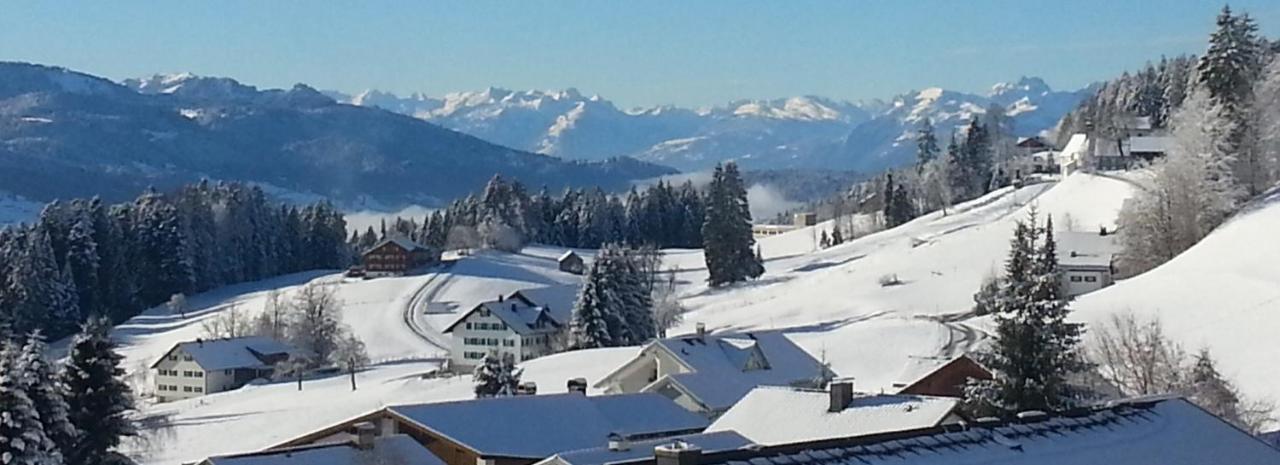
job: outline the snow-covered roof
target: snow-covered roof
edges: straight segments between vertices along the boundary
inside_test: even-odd
[[[969,356],[962,354],[957,356],[947,357],[915,356],[909,356],[902,369],[895,379],[896,380],[892,385],[896,388],[906,388],[915,384],[945,366],[950,364],[963,357]]]
[[[1081,159],[1085,156],[1088,149],[1088,136],[1083,133],[1072,134],[1059,156],[1067,160],[1077,160]]]
[[[423,249],[427,248],[405,237],[396,235],[391,235],[376,243],[368,249],[369,252],[389,243],[393,243],[406,251],[412,252],[419,249]]]
[[[726,410],[757,386],[790,386],[810,383],[824,376],[827,369],[816,359],[780,331],[764,331],[760,332],[724,335],[687,335],[658,340],[652,344],[671,354],[691,371],[665,376],[645,389],[652,390],[669,383],[676,385],[712,411]]]
[[[822,448],[766,447],[755,453],[739,452],[701,457],[700,465],[868,465],[909,463],[913,465],[988,464],[1019,465],[1095,465],[1099,464],[1162,465],[1222,464],[1245,465],[1280,464],[1280,452],[1183,399],[1132,401],[1109,408],[1072,415],[1031,416],[1019,422],[971,425],[967,428],[948,431],[936,429],[905,437],[898,435],[871,442],[864,438],[838,443],[825,443]]]
[[[264,358],[298,354],[297,350],[280,341],[267,337],[249,336],[234,338],[188,341],[175,345],[166,355],[178,350],[192,356],[193,360],[202,368],[209,371],[242,368],[266,368],[271,364]],[[164,358],[153,363],[152,368],[156,367]]]
[[[757,444],[774,445],[861,436],[934,427],[943,423],[958,406],[959,400],[954,398],[908,395],[871,395],[855,396],[842,412],[829,412],[830,395],[827,391],[774,387],[761,387],[753,390],[708,427],[707,432],[736,431]]]
[[[652,393],[588,396],[576,393],[507,397],[387,407],[388,411],[472,450],[485,457],[504,457],[542,459],[561,452],[605,446],[611,432],[634,438],[649,438],[703,431],[709,420],[684,409],[668,398]]]
[[[558,262],[562,262],[572,257],[577,257],[580,261],[581,258],[575,251],[569,250],[561,254],[557,259]]]
[[[443,461],[409,436],[401,434],[374,438],[373,447],[366,449],[359,449],[349,442],[309,446],[252,453],[210,457],[201,465],[339,465],[362,464],[427,465],[446,465]]]
[[[567,324],[573,313],[572,299],[576,297],[576,287],[566,283],[566,286],[553,286],[513,292],[511,296],[497,300],[484,302],[461,314],[444,328],[443,333],[449,333],[478,309],[488,310],[490,314],[499,319],[518,334],[529,334],[549,332]],[[552,324],[540,328],[535,324],[544,319],[549,319]],[[548,304],[551,300],[557,304]]]
[[[714,453],[745,449],[755,444],[737,432],[729,431],[722,431],[711,433],[702,433],[627,443],[625,450],[611,450],[606,446],[560,453],[538,464],[541,465],[616,465],[624,463],[652,460],[654,456],[654,448],[678,440],[699,448],[704,453]]]
[[[1174,138],[1167,136],[1136,136],[1128,139],[1129,147],[1129,153],[1168,153],[1174,142]]]
[[[1078,267],[1111,267],[1112,259],[1120,250],[1114,234],[1102,235],[1097,232],[1085,232],[1066,231],[1055,233],[1058,261],[1061,266]]]

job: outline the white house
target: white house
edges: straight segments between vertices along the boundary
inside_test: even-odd
[[[1057,253],[1063,288],[1069,298],[1098,290],[1114,283],[1114,260],[1120,249],[1113,234],[1077,232],[1068,231],[1055,233],[1057,244]]]
[[[956,413],[961,400],[956,398],[893,394],[868,395],[855,393],[851,382],[835,382],[827,391],[781,387],[760,387],[753,390],[716,420],[707,428],[706,433],[735,431],[756,444],[767,446],[866,436],[901,431],[915,430],[959,423],[963,419]]]
[[[200,339],[177,344],[151,366],[154,373],[154,388],[158,401],[165,402],[191,398],[238,388],[254,379],[270,377],[277,364],[299,354],[297,350],[279,341],[265,337],[245,337],[209,340]]]
[[[442,332],[452,336],[451,368],[456,371],[465,371],[475,367],[490,351],[501,355],[510,354],[519,362],[555,353],[563,347],[563,338],[571,316],[573,299],[576,294],[576,286],[564,285],[517,291],[508,296],[499,296],[498,300],[481,303],[461,315]]]
[[[724,335],[708,335],[699,325],[699,331],[694,334],[657,340],[645,346],[637,356],[602,379],[594,386],[609,394],[643,392],[658,392],[689,410],[713,417],[725,411],[754,388],[764,386],[818,387],[831,377],[829,369],[793,342],[784,333],[772,331]]]

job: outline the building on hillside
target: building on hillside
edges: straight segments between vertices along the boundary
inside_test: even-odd
[[[809,226],[813,226],[817,224],[817,216],[815,212],[801,212],[793,214],[793,226],[797,227],[797,228]]]
[[[759,446],[734,431],[720,431],[633,442],[620,438],[613,438],[605,446],[559,453],[536,464],[539,465],[620,465],[633,462],[650,462],[654,459],[656,447],[678,441],[699,449],[706,453],[715,453],[745,450]]]
[[[1016,145],[1018,154],[1024,156],[1046,151],[1052,151],[1053,148],[1044,138],[1036,136],[1017,138]]]
[[[201,461],[198,465],[349,465],[445,465],[445,463],[408,435],[400,434],[379,437],[375,436],[376,426],[371,423],[364,423],[358,426],[359,431],[351,441],[334,442],[249,453],[214,456]]]
[[[755,443],[766,446],[830,440],[936,427],[961,422],[962,418],[957,412],[961,400],[954,398],[908,395],[872,395],[855,393],[851,382],[833,382],[827,391],[779,387],[760,387],[753,390],[712,423],[707,432],[735,431]]]
[[[492,352],[501,355],[510,354],[519,362],[551,354],[563,349],[565,336],[572,313],[572,304],[577,292],[577,286],[565,285],[516,291],[509,296],[499,296],[497,300],[480,303],[457,318],[442,331],[452,337],[450,368],[457,372],[468,372],[481,362],[486,355]]]
[[[1114,283],[1115,260],[1120,250],[1114,235],[1104,231],[1093,233],[1066,231],[1056,233],[1057,253],[1062,285],[1068,297],[1074,297],[1109,286]]]
[[[752,224],[752,230],[753,236],[758,238],[777,235],[807,227],[816,225],[818,221],[816,212],[800,212],[792,214],[792,220],[791,224]]]
[[[706,419],[683,409],[668,399],[653,393],[599,396],[567,393],[559,394],[488,398],[451,402],[391,406],[303,436],[271,448],[278,449],[347,439],[354,425],[368,422],[377,425],[376,434],[380,436],[407,434],[448,465],[529,465],[560,453],[607,446],[612,441],[640,441],[698,433],[709,425]]]
[[[366,251],[362,253],[362,262],[366,277],[402,276],[410,270],[438,262],[440,258],[440,251],[434,248],[421,245],[404,237],[389,237],[380,241]]]
[[[1119,129],[1120,134],[1125,138],[1142,137],[1149,136],[1155,133],[1155,128],[1154,128],[1150,117],[1144,116],[1126,118],[1121,121]]]
[[[1069,175],[1083,168],[1087,162],[1090,143],[1087,135],[1082,133],[1078,133],[1071,136],[1062,151],[1057,153],[1056,158],[1056,162],[1063,176]]]
[[[1023,179],[1036,174],[1057,174],[1060,170],[1057,161],[1058,154],[1052,151],[1043,151],[1014,157],[1007,161],[1007,166],[1005,170],[1013,180]]]
[[[1127,139],[1127,151],[1129,156],[1149,162],[1167,156],[1174,143],[1174,139],[1169,136],[1137,136]]]
[[[256,336],[207,340],[200,339],[176,344],[150,367],[154,372],[154,390],[159,403],[196,397],[238,388],[255,379],[270,378],[278,364],[301,354],[298,350],[274,339]]]
[[[966,354],[953,357],[927,357],[911,356],[893,386],[899,394],[951,397],[958,398],[964,397],[963,387],[970,379],[989,380],[994,378],[994,374]]]
[[[754,388],[765,386],[819,387],[832,377],[830,370],[781,332],[771,331],[724,335],[708,335],[700,324],[697,333],[657,340],[646,345],[635,358],[613,371],[594,386],[611,393],[656,392],[672,399],[689,410],[713,417],[725,411]]]
[[[1259,434],[1259,438],[1270,445],[1280,451],[1280,430],[1273,431]]]
[[[557,258],[559,270],[563,272],[580,275],[584,274],[586,270],[585,262],[580,255],[573,251],[567,251]]]
[[[655,459],[626,463],[630,465],[879,465],[900,464],[923,465],[978,464],[1023,465],[1087,465],[1110,464],[1141,465],[1189,465],[1212,464],[1257,465],[1280,463],[1280,451],[1185,400],[1156,398],[1121,401],[1107,406],[1058,414],[1025,411],[1012,421],[984,419],[971,423],[807,443],[788,444],[719,452],[705,452],[687,444],[676,443],[655,447]]]

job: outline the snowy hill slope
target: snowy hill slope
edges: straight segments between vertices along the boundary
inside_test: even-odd
[[[1073,304],[1075,318],[1092,322],[1105,321],[1112,313],[1130,311],[1141,317],[1159,317],[1167,335],[1191,352],[1207,346],[1218,361],[1220,370],[1236,382],[1244,392],[1258,398],[1280,400],[1280,344],[1276,343],[1280,330],[1280,247],[1276,241],[1276,231],[1280,229],[1280,191],[1255,202],[1190,249],[1158,268],[1081,298]]]
[[[1006,253],[1014,221],[1023,218],[1032,204],[1044,215],[1052,214],[1059,230],[1071,223],[1080,231],[1095,231],[1101,226],[1113,227],[1122,201],[1131,195],[1131,187],[1122,181],[1079,173],[1059,183],[1002,189],[976,200],[956,206],[944,217],[940,211],[917,219],[903,226],[858,238],[843,245],[813,253],[813,232],[806,229],[760,240],[767,271],[759,281],[720,290],[710,290],[703,283],[706,277],[700,250],[673,254],[668,263],[685,271],[677,275],[684,284],[684,303],[693,310],[685,319],[684,331],[701,321],[713,329],[789,329],[797,341],[815,354],[824,353],[838,374],[855,377],[861,389],[888,388],[895,372],[885,367],[902,367],[908,355],[947,355],[968,349],[981,337],[978,330],[961,323],[939,323],[941,317],[967,312],[972,306],[972,296],[985,276],[999,269]],[[884,287],[879,284],[880,276],[895,274],[904,284]]]

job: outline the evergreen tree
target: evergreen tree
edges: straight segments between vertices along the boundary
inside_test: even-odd
[[[763,264],[757,261],[753,253],[754,239],[751,232],[751,217],[745,189],[736,164],[729,162],[715,168],[707,196],[705,221],[702,230],[704,241],[704,254],[709,274],[708,283],[712,286],[718,286],[760,276],[763,272]]]
[[[511,396],[516,394],[519,386],[523,370],[516,367],[515,355],[507,353],[502,356],[497,379],[497,383],[499,387],[497,395],[506,396]]]
[[[119,366],[122,359],[109,336],[109,321],[94,318],[84,325],[82,331],[72,340],[69,355],[62,375],[71,422],[81,431],[65,458],[67,465],[96,465],[120,462],[120,455],[115,450],[123,437],[135,435],[137,431],[129,413],[135,409],[131,390],[122,378],[126,372]]]
[[[925,166],[937,158],[940,154],[940,149],[931,120],[926,117],[921,122],[916,137],[917,149],[916,166],[917,174],[922,174]]]
[[[54,465],[58,463],[56,450],[51,450],[52,441],[46,436],[36,405],[29,395],[32,374],[29,366],[24,366],[19,356],[18,349],[9,341],[2,341],[0,345],[0,463],[7,465]]]
[[[835,227],[832,234],[831,239],[831,245],[839,245],[844,244],[845,240],[842,233],[840,227]]]
[[[481,364],[477,365],[473,372],[473,390],[477,398],[495,397],[501,394],[503,387],[501,378],[502,366],[502,361],[496,352],[491,352],[486,354]]]
[[[831,240],[826,230],[822,230],[820,234],[819,247],[823,249],[827,248],[831,246]]]
[[[637,258],[634,252],[625,251],[615,244],[607,244],[598,254],[584,278],[584,286],[575,305],[574,316],[571,326],[574,345],[580,348],[609,347],[644,343],[656,336],[657,329],[652,313],[652,298],[645,274],[637,262]]]
[[[1269,186],[1261,175],[1264,155],[1260,153],[1251,108],[1254,103],[1253,89],[1261,74],[1263,63],[1263,41],[1258,37],[1256,23],[1247,15],[1233,15],[1228,5],[1224,7],[1217,19],[1217,29],[1211,34],[1208,49],[1201,58],[1197,67],[1199,82],[1208,94],[1210,101],[1229,125],[1218,136],[1227,162],[1231,164],[1236,178],[1250,195],[1256,195]]]
[[[1089,368],[1079,350],[1083,324],[1066,322],[1069,311],[1058,277],[1056,250],[1051,221],[1043,228],[1037,227],[1034,209],[1027,219],[1016,224],[1010,252],[994,303],[997,325],[993,351],[984,355],[984,364],[996,374],[994,381],[970,383],[966,393],[969,406],[979,413],[1013,413],[1026,410],[1052,411],[1067,408],[1075,404],[1081,393],[1067,383],[1068,377]]]
[[[31,333],[22,349],[17,361],[20,371],[25,371],[27,375],[25,391],[39,416],[43,432],[48,441],[43,447],[49,455],[55,458],[55,462],[62,463],[63,457],[70,454],[79,432],[69,419],[69,408],[65,398],[65,387],[51,363],[44,356],[47,348],[41,335],[37,331]]]

